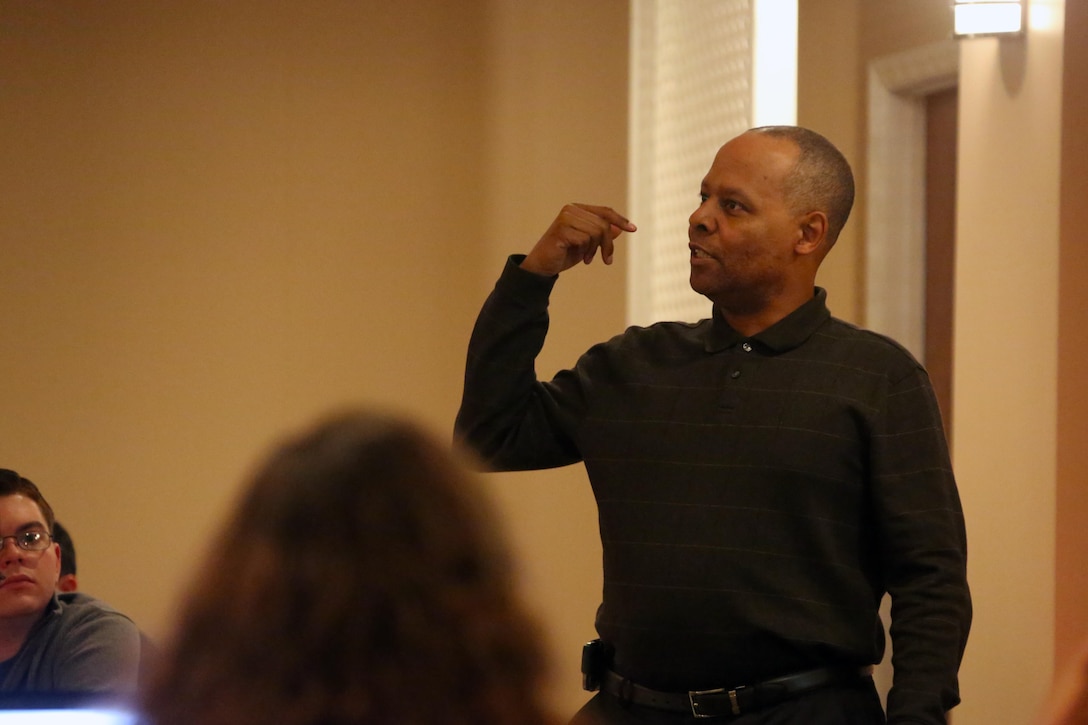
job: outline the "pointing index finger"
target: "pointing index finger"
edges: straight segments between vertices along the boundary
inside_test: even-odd
[[[617,227],[622,231],[631,232],[637,231],[637,227],[625,217],[620,214],[610,207],[584,204],[575,204],[579,207],[596,215],[602,219]]]

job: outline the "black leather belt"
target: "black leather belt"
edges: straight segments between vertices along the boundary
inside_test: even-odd
[[[872,665],[861,668],[827,668],[815,669],[773,679],[751,685],[685,692],[662,692],[638,685],[607,669],[603,674],[600,688],[628,703],[676,712],[690,713],[696,718],[713,718],[734,717],[776,705],[812,691],[829,686],[855,683],[870,676],[873,670]]]

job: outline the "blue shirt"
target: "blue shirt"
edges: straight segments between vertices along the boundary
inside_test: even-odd
[[[37,692],[127,694],[135,692],[140,661],[140,632],[131,619],[98,600],[82,593],[55,595],[15,656],[0,664],[0,693],[30,693]]]

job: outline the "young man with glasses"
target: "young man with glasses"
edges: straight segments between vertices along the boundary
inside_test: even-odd
[[[129,693],[135,689],[140,659],[140,636],[137,627],[128,617],[87,596],[77,601],[61,601],[55,594],[61,563],[60,547],[53,539],[54,512],[35,484],[12,470],[0,469],[0,693]]]

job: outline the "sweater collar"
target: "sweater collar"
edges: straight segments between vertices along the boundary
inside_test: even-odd
[[[726,322],[717,305],[713,307],[711,325],[705,334],[704,343],[706,351],[712,353],[724,350],[745,341],[750,341],[770,353],[781,353],[794,349],[806,341],[831,316],[826,304],[826,290],[815,286],[812,298],[775,324],[751,337],[745,337],[735,330]]]

